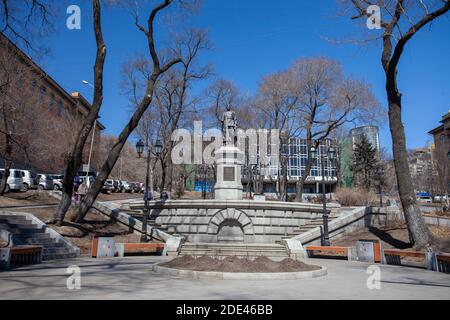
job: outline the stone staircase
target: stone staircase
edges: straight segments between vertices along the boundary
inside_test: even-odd
[[[224,257],[230,256],[247,257],[253,258],[260,256],[265,256],[271,258],[275,258],[279,259],[288,258],[289,254],[286,247],[284,245],[274,244],[240,244],[212,243],[184,243],[181,247],[179,254],[181,256],[185,255],[198,256]]]
[[[43,260],[49,260],[73,258],[79,256],[79,249],[71,244],[66,240],[35,217],[31,218],[31,215],[27,214],[13,213],[6,213],[0,212],[0,229],[4,229],[12,234],[12,243],[15,245],[39,245],[43,247]]]
[[[307,224],[303,225],[297,229],[294,229],[294,233],[299,234],[301,234],[315,228],[319,227],[323,225],[323,217],[321,216],[319,217],[317,217],[310,220]],[[337,216],[330,215],[328,218],[328,222],[330,222],[337,218]]]

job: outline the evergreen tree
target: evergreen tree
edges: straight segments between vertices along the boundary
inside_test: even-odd
[[[363,188],[368,191],[370,190],[372,186],[375,186],[376,175],[376,171],[379,166],[379,163],[376,150],[370,143],[364,134],[362,138],[355,146],[351,168],[353,175],[354,181],[356,185]]]

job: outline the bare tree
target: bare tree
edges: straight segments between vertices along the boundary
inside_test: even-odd
[[[227,80],[223,79],[217,79],[211,86],[207,88],[205,93],[206,99],[206,105],[207,105],[204,116],[205,120],[213,126],[219,128],[221,127],[222,116],[226,109],[229,107],[235,110],[240,108],[241,104],[241,100],[239,90],[233,83]]]
[[[424,247],[431,250],[432,238],[416,203],[411,175],[409,170],[406,140],[402,118],[402,95],[398,89],[397,83],[398,65],[406,45],[419,30],[450,10],[450,1],[446,0],[436,1],[411,1],[399,0],[386,2],[382,0],[371,1],[363,0],[350,0],[358,14],[351,19],[373,19],[371,11],[367,9],[369,5],[376,5],[381,9],[382,17],[380,22],[382,43],[381,63],[385,73],[386,81],[386,90],[389,106],[389,120],[393,144],[393,153],[400,198],[408,228],[411,243],[419,247]]]
[[[178,67],[171,70],[162,76],[158,82],[155,91],[155,98],[152,104],[141,120],[137,128],[137,133],[140,138],[151,143],[153,141],[161,138],[163,145],[162,151],[159,155],[153,154],[157,159],[160,166],[159,186],[160,190],[168,189],[171,192],[173,188],[172,181],[179,181],[175,174],[183,172],[177,169],[172,162],[171,155],[174,145],[172,138],[172,134],[177,128],[189,126],[193,119],[198,100],[198,98],[192,95],[191,90],[192,84],[197,81],[202,80],[208,77],[210,73],[210,66],[200,66],[197,61],[203,51],[208,50],[210,46],[208,41],[206,32],[202,30],[195,30],[191,29],[185,37],[180,37],[177,42],[177,51],[182,60]]]
[[[38,48],[35,39],[54,31],[54,26],[53,21],[54,15],[50,9],[54,1],[50,0],[45,1],[37,0],[2,0],[0,3],[0,31],[10,38],[12,42],[17,45],[26,47],[28,49],[32,49],[35,53],[40,51],[44,48]]]
[[[84,218],[88,211],[92,206],[116,162],[120,155],[121,151],[127,140],[139,123],[140,119],[151,104],[153,100],[158,78],[174,66],[182,61],[181,57],[170,58],[166,63],[161,63],[160,55],[158,53],[155,46],[154,29],[154,22],[159,13],[170,6],[175,1],[171,0],[166,0],[153,7],[148,17],[146,27],[140,24],[138,18],[136,17],[135,23],[138,28],[145,36],[147,40],[149,52],[152,62],[152,69],[150,77],[146,85],[145,94],[137,106],[135,111],[129,121],[123,129],[116,142],[109,153],[108,156],[101,169],[98,176],[89,192],[80,204],[76,211],[75,221],[80,221]],[[184,0],[179,3],[184,3]]]
[[[303,187],[314,163],[310,153],[312,147],[317,149],[339,129],[349,123],[366,122],[378,120],[382,117],[382,110],[378,102],[371,92],[369,85],[359,80],[344,76],[341,65],[335,61],[327,58],[311,58],[298,60],[290,70],[290,75],[295,86],[293,95],[297,96],[296,118],[306,132],[307,158],[305,170],[296,187],[296,201],[302,201]]]
[[[94,30],[97,47],[96,58],[94,68],[94,93],[93,102],[88,114],[83,120],[81,127],[78,133],[76,141],[73,145],[72,151],[66,155],[64,177],[62,189],[62,197],[54,216],[48,223],[52,223],[61,224],[64,219],[67,212],[70,207],[73,191],[73,181],[82,163],[83,152],[85,144],[93,128],[98,117],[103,100],[103,71],[107,50],[103,38],[101,23],[101,7],[100,0],[93,0]]]
[[[0,195],[3,195],[7,186],[7,180],[16,154],[21,153],[28,157],[28,128],[34,116],[35,109],[28,108],[28,106],[36,102],[36,88],[30,86],[19,93],[16,89],[18,83],[31,83],[32,75],[32,71],[29,66],[20,62],[16,57],[17,49],[14,45],[1,37],[0,50],[0,152],[0,156],[4,161],[4,173],[0,185]]]
[[[110,175],[111,179],[120,180],[142,182],[145,176],[145,159],[138,156],[135,146],[129,142],[123,148],[119,158]],[[103,135],[99,146],[97,149],[98,156],[96,162],[95,161],[96,166],[101,166],[106,159],[110,150],[111,150],[117,139],[117,137],[110,135]]]
[[[259,111],[261,117],[265,123],[264,128],[269,128],[279,130],[282,141],[279,152],[282,157],[278,164],[279,165],[277,177],[278,181],[278,198],[287,201],[288,193],[288,174],[287,170],[288,164],[288,145],[291,138],[299,135],[302,131],[300,124],[295,119],[295,111],[298,101],[298,97],[293,90],[294,86],[293,78],[291,77],[289,72],[278,72],[264,77],[259,86],[255,101],[255,105]]]

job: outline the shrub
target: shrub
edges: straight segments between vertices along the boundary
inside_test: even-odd
[[[343,206],[368,206],[377,204],[377,195],[372,191],[368,191],[360,189],[354,188],[338,188],[336,192],[336,197],[338,202]]]

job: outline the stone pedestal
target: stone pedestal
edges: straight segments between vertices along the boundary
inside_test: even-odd
[[[241,180],[241,176],[244,154],[240,149],[234,146],[224,146],[216,151],[217,177],[217,182],[215,186],[215,199],[220,200],[242,200],[243,196],[243,186]]]

